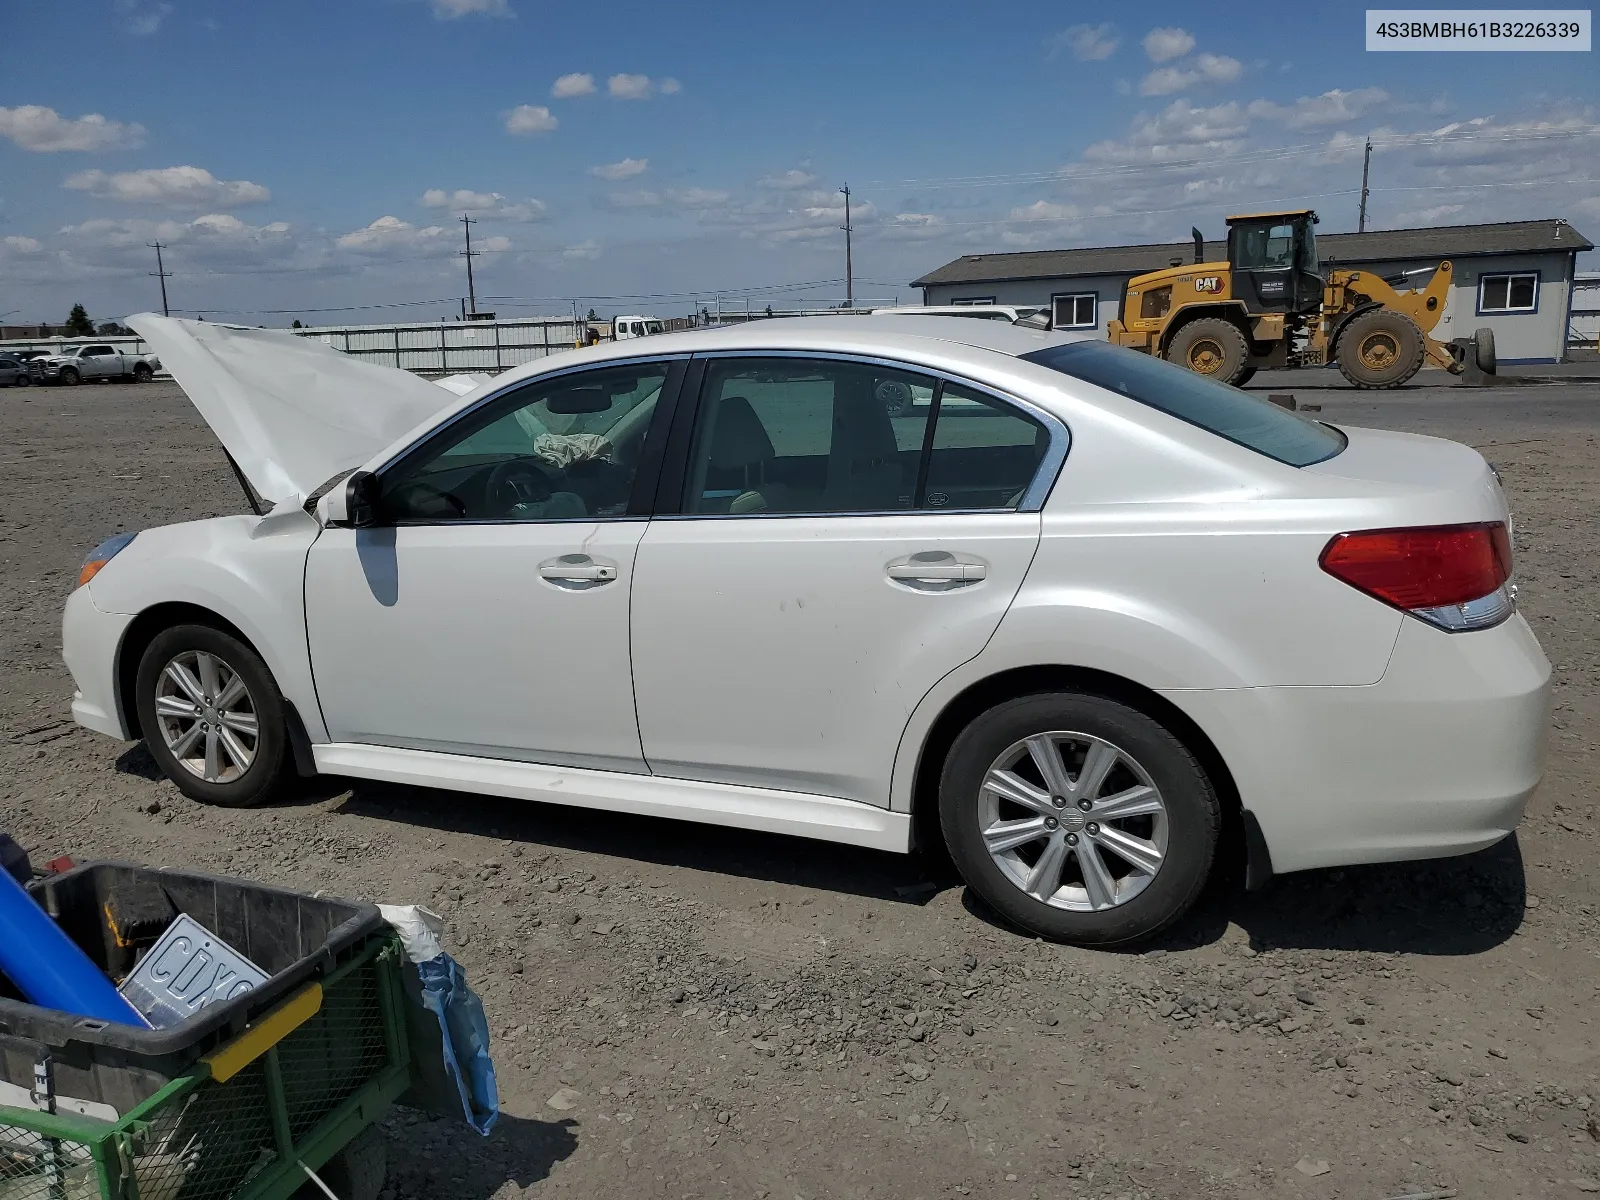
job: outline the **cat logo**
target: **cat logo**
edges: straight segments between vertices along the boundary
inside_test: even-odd
[[[1194,285],[1197,292],[1204,293],[1220,293],[1222,289],[1222,281],[1220,277],[1212,276],[1197,278]]]

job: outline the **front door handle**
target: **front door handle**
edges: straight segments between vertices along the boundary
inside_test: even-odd
[[[587,555],[574,553],[561,556],[541,562],[538,568],[540,577],[556,586],[574,590],[584,590],[614,581],[618,576],[618,569],[615,564],[596,561]]]
[[[942,551],[924,551],[891,561],[886,566],[886,574],[893,581],[923,590],[949,590],[978,582],[986,577],[986,565],[980,561],[959,559],[951,553]]]

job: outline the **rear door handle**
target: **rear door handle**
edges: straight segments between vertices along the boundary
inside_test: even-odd
[[[959,561],[955,555],[941,551],[925,551],[892,561],[886,565],[886,574],[890,579],[914,588],[929,590],[948,590],[980,581],[986,577],[986,565],[980,561]]]
[[[583,590],[614,581],[618,576],[618,569],[615,564],[599,562],[584,554],[568,554],[541,562],[538,568],[540,577],[554,585],[572,590]]]

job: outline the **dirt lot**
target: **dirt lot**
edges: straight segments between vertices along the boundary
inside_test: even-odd
[[[929,885],[913,861],[797,840],[411,789],[322,781],[297,803],[242,814],[196,807],[158,778],[143,748],[112,743],[66,723],[71,684],[59,658],[59,613],[84,551],[108,533],[239,509],[238,490],[208,432],[172,385],[0,391],[0,824],[35,851],[199,867],[360,898],[430,902],[453,921],[454,945],[489,1008],[506,1117],[490,1140],[402,1114],[390,1121],[391,1197],[894,1197],[1567,1197],[1600,1191],[1600,893],[1594,874],[1600,855],[1600,526],[1600,384],[1413,390],[1387,398],[1320,390],[1327,419],[1445,435],[1478,445],[1502,471],[1515,508],[1523,607],[1557,669],[1550,769],[1517,838],[1469,859],[1289,876],[1254,897],[1222,886],[1171,936],[1143,954],[1092,953],[1030,941],[997,927],[959,886]]]

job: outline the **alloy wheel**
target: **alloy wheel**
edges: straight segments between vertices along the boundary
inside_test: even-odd
[[[1126,751],[1101,738],[1078,732],[1043,732],[1014,743],[992,762],[982,781],[977,812],[982,839],[994,863],[1009,882],[1035,900],[1069,911],[1096,912],[1124,905],[1145,890],[1161,870],[1166,855],[1169,823],[1166,803],[1145,768]]]
[[[256,704],[241,676],[221,658],[209,652],[194,650],[177,654],[163,667],[156,686],[155,710],[165,746],[185,770],[208,783],[230,783],[248,772],[259,746],[259,724]]]

